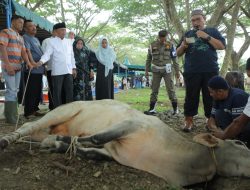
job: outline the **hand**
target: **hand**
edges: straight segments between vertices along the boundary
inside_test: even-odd
[[[94,77],[94,73],[92,69],[90,72],[90,79],[93,79]]]
[[[77,75],[77,73],[76,69],[73,69],[72,72],[73,78],[75,79]]]
[[[216,137],[224,140],[224,131],[218,128],[212,128],[210,129],[212,133],[212,135]]]
[[[202,30],[198,30],[196,33],[198,38],[206,39],[209,35],[203,31]]]
[[[180,79],[180,73],[178,71],[175,75],[176,79]]]
[[[13,67],[9,64],[4,64],[6,65],[5,68],[7,72],[7,74],[12,76],[15,75],[15,71]]]

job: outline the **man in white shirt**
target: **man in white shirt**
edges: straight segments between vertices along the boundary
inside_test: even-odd
[[[56,37],[50,40],[43,55],[38,63],[43,64],[51,59],[51,74],[53,90],[53,97],[54,109],[62,104],[62,91],[65,95],[65,103],[73,102],[73,79],[76,75],[76,69],[74,55],[73,51],[73,47],[70,40],[65,38],[66,32],[66,26],[64,22],[62,23],[58,23],[54,25],[54,28],[56,33]]]

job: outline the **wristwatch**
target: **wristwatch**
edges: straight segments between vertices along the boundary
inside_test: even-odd
[[[206,39],[208,42],[212,39],[211,36],[208,35],[206,38]]]

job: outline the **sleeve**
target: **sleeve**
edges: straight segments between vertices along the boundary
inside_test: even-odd
[[[246,106],[248,100],[247,97],[241,94],[239,94],[235,96],[234,97],[232,101],[232,118],[234,119],[243,113],[244,109]]]
[[[150,44],[150,48],[149,46],[146,62],[146,68],[145,66],[146,71],[150,71],[152,59],[152,47]]]
[[[248,101],[243,111],[243,112],[246,116],[250,117],[250,98],[249,96]]]
[[[40,60],[41,61],[44,63],[45,63],[50,60],[50,56],[52,55],[54,50],[53,49],[52,43],[50,40],[47,45],[46,49]]]
[[[29,50],[30,50],[30,44],[29,40],[25,37],[23,37],[25,47]]]
[[[2,30],[0,33],[0,45],[7,46],[8,46],[9,38],[8,32],[5,28],[5,30]]]
[[[211,36],[218,40],[222,42],[222,43],[226,48],[226,40],[225,39],[221,34],[216,28],[214,28],[213,33],[214,34],[210,34]]]
[[[45,52],[47,45],[49,39],[48,38],[46,39],[42,42],[42,48],[43,52]]]

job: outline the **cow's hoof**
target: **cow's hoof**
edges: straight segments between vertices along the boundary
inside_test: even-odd
[[[8,142],[7,140],[3,139],[1,139],[0,142],[0,149],[3,150],[7,147],[9,143]]]

